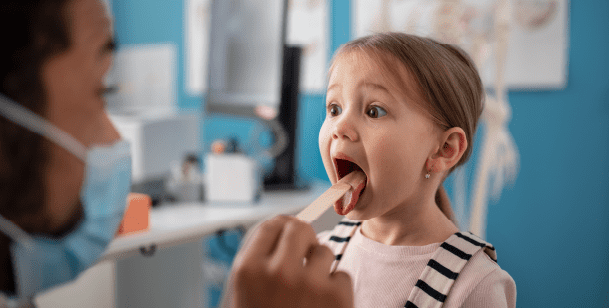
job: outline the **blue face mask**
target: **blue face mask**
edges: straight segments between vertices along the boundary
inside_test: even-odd
[[[131,184],[131,164],[130,145],[125,141],[119,141],[109,146],[95,146],[88,149],[70,135],[60,130],[44,119],[0,94],[0,115],[21,126],[46,137],[86,162],[85,178],[80,194],[80,199],[83,206],[83,218],[69,234],[57,239],[40,235],[29,235],[10,221],[0,216],[0,230],[13,240],[10,247],[13,264],[17,295],[20,300],[29,300],[36,294],[72,280],[98,260],[114,236],[123,217]]]

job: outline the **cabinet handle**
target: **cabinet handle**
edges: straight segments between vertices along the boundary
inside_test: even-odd
[[[146,257],[150,257],[154,255],[156,251],[156,246],[154,243],[147,248],[143,246],[139,249],[141,254]]]

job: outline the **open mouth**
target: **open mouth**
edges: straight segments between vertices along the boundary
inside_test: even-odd
[[[345,159],[335,159],[335,164],[338,178],[337,180],[341,179],[348,174],[354,171],[358,170],[363,172],[363,170],[356,164],[355,163]]]
[[[340,215],[345,215],[352,211],[357,203],[360,197],[363,193],[365,189],[367,180],[367,175],[364,180],[356,185],[353,190],[351,190],[345,194],[346,195],[335,203],[334,206],[336,213]],[[341,179],[352,172],[361,172],[366,175],[364,171],[355,163],[349,160],[345,159],[335,159],[335,165],[337,177],[337,181]]]

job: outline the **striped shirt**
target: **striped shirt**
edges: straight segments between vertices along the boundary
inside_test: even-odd
[[[486,307],[515,307],[516,293],[515,283],[509,274],[500,268],[496,262],[482,249],[474,247],[478,244],[483,245],[472,236],[462,235],[450,237],[456,246],[468,248],[475,252],[470,255],[447,243],[436,243],[424,246],[390,246],[369,239],[362,235],[358,226],[339,225],[335,230],[323,232],[318,235],[320,242],[331,247],[339,259],[337,269],[349,273],[353,281],[355,307],[465,307],[469,308]],[[429,279],[435,281],[454,280],[448,290],[436,290],[430,285]],[[453,259],[457,262],[462,259],[464,266],[455,273],[449,270],[456,265],[450,264]],[[412,303],[408,303],[412,293],[416,295],[419,306]],[[337,243],[347,244],[342,253],[336,250]],[[438,263],[433,260],[434,255],[445,261]],[[427,280],[420,279],[427,268]],[[344,233],[351,227],[352,234]],[[423,304],[426,300],[435,305]],[[493,250],[490,255],[495,255]]]

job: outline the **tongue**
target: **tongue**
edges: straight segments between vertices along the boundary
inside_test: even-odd
[[[347,214],[353,210],[359,199],[361,193],[365,187],[367,178],[365,174],[361,171],[357,170],[353,171],[341,179],[340,182],[345,182],[349,184],[351,188],[342,198],[335,202],[334,207],[336,213],[343,216]]]

